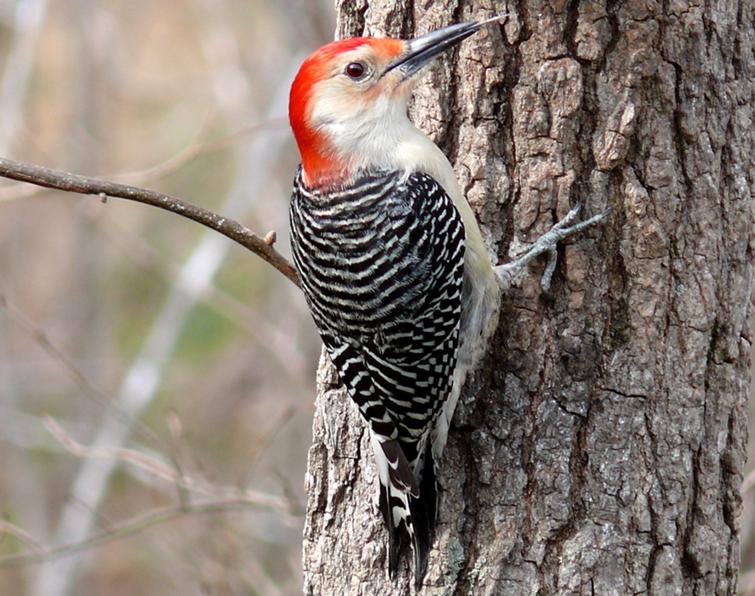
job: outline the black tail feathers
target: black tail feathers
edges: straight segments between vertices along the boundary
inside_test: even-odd
[[[388,566],[391,577],[395,577],[402,554],[411,540],[413,555],[415,589],[420,588],[427,569],[428,553],[433,544],[438,502],[435,468],[429,442],[423,455],[423,460],[418,468],[419,475],[418,482],[420,494],[416,497],[398,492],[393,488],[387,488],[381,484],[380,489],[380,508],[389,533],[388,556]],[[405,499],[408,495],[408,511],[406,511]],[[397,516],[395,510],[402,511]]]

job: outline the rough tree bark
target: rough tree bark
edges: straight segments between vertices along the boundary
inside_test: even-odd
[[[752,269],[752,193],[753,6],[752,2],[614,1],[421,2],[384,0],[339,1],[338,36],[375,35],[412,36],[454,22],[508,13],[508,20],[473,37],[426,75],[415,94],[411,116],[449,155],[494,253],[503,259],[546,230],[579,199],[588,215],[613,206],[610,222],[564,247],[550,295],[544,296],[537,285],[542,264],[533,267],[503,300],[500,326],[483,367],[468,384],[458,410],[443,463],[440,524],[424,594],[733,594],[736,588],[741,478],[745,454],[750,337],[748,324]],[[377,481],[363,424],[325,360],[319,371],[317,407],[307,481],[309,498],[304,541],[304,591],[309,594],[409,594],[411,581],[406,567],[395,582],[385,578],[386,535],[377,508]]]

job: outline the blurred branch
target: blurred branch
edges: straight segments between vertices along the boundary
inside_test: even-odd
[[[300,379],[307,368],[306,362],[287,332],[281,326],[270,320],[250,304],[243,302],[211,283],[202,288],[197,288],[182,274],[180,265],[152,247],[143,237],[133,232],[115,218],[109,218],[106,225],[101,225],[97,228],[112,242],[117,245],[121,253],[133,260],[139,265],[163,276],[170,285],[183,288],[187,294],[201,301],[241,330],[263,347],[262,355],[269,357],[282,368],[291,380]],[[90,204],[86,214],[91,219],[98,222],[103,211],[95,204]]]
[[[220,499],[211,499],[161,508],[132,518],[82,540],[52,547],[45,547],[32,552],[0,557],[0,568],[31,564],[36,564],[65,555],[83,551],[105,543],[137,533],[151,527],[179,518],[191,515],[202,514],[225,513],[264,506],[254,500],[242,495],[237,497]],[[0,525],[0,531],[4,530]]]
[[[207,230],[181,266],[180,277],[186,283],[171,288],[152,324],[139,352],[125,373],[117,398],[121,407],[136,417],[150,405],[158,394],[166,367],[186,322],[196,305],[195,297],[210,283],[222,265],[229,249],[228,242]],[[107,181],[72,176],[70,185],[64,184],[62,189],[99,195],[103,197],[116,196],[151,204],[193,219],[249,248],[296,283],[296,274],[289,262],[272,248],[273,238],[269,234],[267,243],[237,222],[169,196]],[[53,540],[54,545],[77,544],[93,533],[98,512],[107,492],[109,479],[119,462],[113,459],[84,459],[72,482],[69,502],[60,513]],[[248,216],[258,196],[270,185],[269,174],[285,145],[286,135],[278,134],[264,140],[257,139],[237,149],[236,176],[226,196],[222,209],[234,217],[243,218]],[[60,596],[69,593],[74,579],[90,561],[91,557],[67,557],[44,566],[36,576],[31,593],[40,596]],[[114,425],[112,419],[105,419],[98,430],[92,444],[97,447],[119,448],[125,445],[130,435],[131,427]],[[289,78],[285,76],[271,99],[264,120],[271,120],[285,102]],[[247,110],[251,102],[248,97],[232,104]],[[60,188],[60,173],[54,173],[55,188]],[[212,86],[220,95],[226,88],[218,83]],[[218,97],[219,106],[228,106],[227,98]],[[75,502],[88,504],[87,512],[76,506]],[[224,69],[213,69],[221,79]],[[0,175],[3,175],[3,160],[0,158]],[[251,114],[245,113],[244,120],[249,121]],[[193,288],[191,293],[186,292],[186,286]],[[294,70],[293,61],[288,70]]]
[[[159,163],[144,169],[130,172],[109,174],[108,178],[125,184],[140,185],[149,183],[167,176],[177,171],[193,160],[203,155],[223,150],[245,138],[266,129],[279,127],[285,124],[285,118],[275,118],[270,120],[241,128],[234,132],[215,139],[207,140],[204,135],[207,125],[202,126],[194,139],[187,145],[170,157]],[[31,198],[43,192],[44,188],[25,184],[19,184],[0,187],[0,203],[21,199]]]
[[[52,341],[45,332],[39,327],[19,308],[8,300],[6,296],[0,293],[0,311],[4,311],[8,317],[25,330],[34,340],[40,348],[52,358],[63,365],[86,395],[106,411],[118,418],[125,424],[132,425],[136,428],[136,432],[146,440],[159,445],[163,444],[162,440],[146,426],[119,407],[117,403],[92,383],[87,377]]]
[[[7,19],[3,24],[7,27],[2,34],[4,59],[1,66],[0,85],[0,155],[6,154],[23,127],[25,110],[31,103],[30,89],[38,57],[42,29],[47,16],[48,0],[18,0],[5,3],[5,15]],[[0,320],[0,386],[2,390],[4,405],[15,410],[25,399],[17,382],[17,372],[9,365],[10,343],[5,324]],[[28,474],[15,474],[13,493],[2,496],[9,506],[13,501],[21,519],[45,519],[43,500],[28,494]],[[26,463],[10,453],[4,460],[3,467],[13,477],[13,470],[23,470]],[[0,265],[3,270],[4,283],[8,281],[10,269],[5,267],[16,260],[12,250],[7,250]]]
[[[254,125],[247,126],[227,135],[211,140],[205,140],[201,131],[197,138],[171,157],[160,163],[143,170],[113,175],[113,178],[118,181],[131,184],[144,184],[150,181],[162,178],[176,171],[192,160],[202,155],[226,149],[243,138],[267,129],[283,126],[287,120],[283,117],[279,117]]]
[[[114,460],[131,465],[154,476],[172,484],[178,488],[208,496],[221,497],[225,499],[243,499],[244,502],[261,507],[273,509],[286,514],[301,512],[301,505],[289,498],[285,498],[247,489],[219,486],[185,475],[155,457],[133,449],[97,446],[85,446],[75,440],[50,416],[44,418],[44,426],[57,441],[72,455],[83,458]]]
[[[238,222],[187,202],[178,198],[151,190],[98,178],[88,177],[4,158],[0,158],[0,176],[49,188],[75,193],[98,196],[104,200],[111,197],[135,201],[154,206],[180,215],[212,229],[243,246],[266,261],[296,285],[299,284],[297,274],[292,264],[274,248],[269,236],[263,239]]]
[[[0,519],[0,534],[7,534],[12,536],[29,547],[33,549],[38,553],[44,549],[40,542],[39,542],[23,529],[5,519]]]
[[[288,422],[292,420],[296,412],[296,407],[290,406],[282,411],[279,416],[267,424],[267,428],[261,435],[255,444],[254,450],[247,458],[247,479],[246,483],[248,483],[255,468],[262,457],[272,444],[275,439]]]
[[[47,9],[47,0],[28,0],[16,3],[16,7],[13,26],[14,30],[12,41],[5,60],[3,77],[0,81],[0,109],[3,116],[0,120],[0,153],[6,152],[20,124],[24,102],[35,58],[38,37]]]

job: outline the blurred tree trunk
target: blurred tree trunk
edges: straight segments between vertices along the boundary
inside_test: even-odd
[[[492,249],[502,260],[544,231],[577,200],[589,215],[612,205],[610,223],[565,246],[549,297],[537,286],[542,264],[532,268],[503,300],[500,326],[483,367],[465,389],[443,462],[440,525],[426,580],[428,594],[733,594],[736,588],[741,479],[745,455],[752,247],[752,4],[746,1],[709,4],[678,2],[556,2],[527,0],[495,6],[508,20],[473,37],[426,75],[415,94],[411,116],[449,155]],[[309,594],[409,594],[408,568],[394,583],[386,579],[385,534],[377,505],[377,483],[364,426],[326,362],[320,368],[313,446],[309,452],[308,502],[304,544],[304,591]],[[494,13],[490,2],[474,0],[449,8],[446,2],[339,1],[339,35],[412,36],[459,20],[481,19]]]

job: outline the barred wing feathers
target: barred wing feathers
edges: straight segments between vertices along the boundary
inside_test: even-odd
[[[411,539],[415,561],[415,580],[420,583],[424,572],[436,515],[435,471],[429,441],[431,427],[450,392],[458,349],[464,261],[464,228],[458,212],[442,187],[431,177],[421,173],[383,172],[366,174],[350,187],[325,190],[306,189],[298,175],[290,210],[293,256],[311,312],[340,378],[370,427],[373,449],[381,483],[381,508],[390,533],[389,568],[395,572],[405,535]]]

